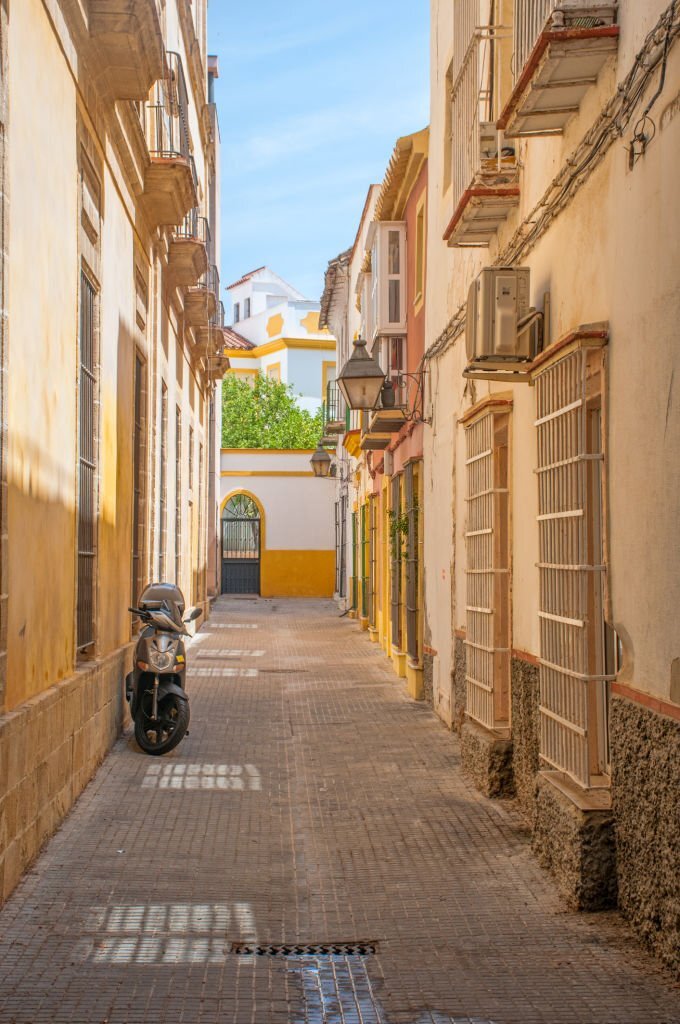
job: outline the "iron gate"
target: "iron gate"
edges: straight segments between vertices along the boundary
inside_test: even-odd
[[[239,494],[230,498],[224,509],[222,520],[222,593],[241,594],[260,594],[260,515],[256,503],[248,495]]]

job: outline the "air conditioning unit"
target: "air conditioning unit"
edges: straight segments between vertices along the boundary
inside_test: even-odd
[[[515,362],[530,361],[535,354],[532,332],[517,329],[530,312],[529,300],[530,268],[486,267],[469,287],[466,320],[466,349],[468,361],[474,364],[485,360]]]

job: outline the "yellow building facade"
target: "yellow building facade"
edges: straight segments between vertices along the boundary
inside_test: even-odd
[[[188,602],[207,611],[208,593],[217,591],[217,504],[219,411],[214,388],[226,369],[217,268],[219,171],[216,110],[209,101],[205,3],[141,1],[112,12],[110,4],[30,1],[2,7],[3,334],[2,339],[2,627],[0,635],[0,896],[7,896],[29,862],[75,800],[118,733],[123,719],[123,682],[134,634],[128,608],[151,579],[177,580]],[[34,69],[28,89],[25,68]]]

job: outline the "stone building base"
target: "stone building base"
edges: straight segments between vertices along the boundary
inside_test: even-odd
[[[461,761],[463,769],[472,779],[476,786],[487,798],[506,798],[514,796],[514,784],[512,766],[512,740],[508,737],[489,730],[474,722],[466,719],[461,728]]]
[[[676,973],[680,973],[680,722],[625,698],[614,696],[611,701],[612,797],[616,820],[620,909],[657,956]]]
[[[454,641],[453,699],[453,728],[460,734],[465,719],[466,701],[466,649],[464,640],[460,636],[455,636]]]
[[[426,650],[423,655],[422,699],[431,707],[434,708],[433,682],[434,656]]]
[[[608,790],[581,792],[559,772],[543,771],[538,774],[532,847],[541,865],[549,870],[554,877],[559,889],[570,906],[579,910],[597,910],[615,906],[617,897],[614,822]]]
[[[520,809],[528,820],[533,819],[536,796],[536,781],[539,767],[539,669],[537,665],[517,656],[512,657],[511,668],[512,765],[516,795]]]
[[[0,902],[8,897],[45,842],[55,831],[93,775],[120,732],[124,714],[123,682],[131,647],[127,645],[101,661],[85,665],[73,675],[0,718]]]

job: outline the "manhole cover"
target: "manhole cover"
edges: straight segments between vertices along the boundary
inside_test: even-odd
[[[316,944],[263,944],[257,945],[245,942],[237,942],[231,944],[231,952],[236,955],[249,956],[285,957],[308,956],[320,957],[335,956],[366,956],[375,954],[377,950],[377,942],[324,943]]]

